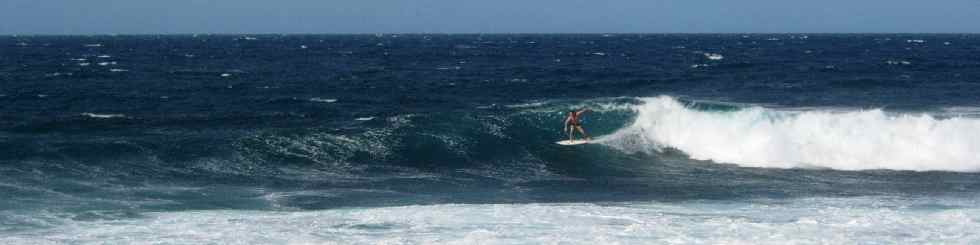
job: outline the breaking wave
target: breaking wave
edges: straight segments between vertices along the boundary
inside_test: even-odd
[[[730,110],[709,110],[694,104],[687,104],[668,96],[640,99],[643,103],[632,108],[637,114],[634,123],[602,139],[604,144],[629,152],[651,151],[662,152],[666,149],[675,149],[685,153],[694,159],[736,164],[741,166],[775,168],[828,168],[842,170],[888,169],[893,170],[977,172],[980,167],[980,119],[958,116],[945,118],[924,113],[893,113],[880,110],[832,109],[786,110],[754,106],[735,107]]]

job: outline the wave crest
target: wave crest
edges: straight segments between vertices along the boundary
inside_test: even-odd
[[[641,99],[644,103],[633,108],[637,113],[635,122],[602,140],[605,144],[628,152],[647,151],[663,151],[664,147],[682,151],[694,159],[730,163],[748,167],[801,168],[829,168],[843,170],[858,170],[881,169],[927,171],[933,170],[975,172],[980,170],[980,119],[960,117],[941,119],[925,114],[890,114],[877,109],[840,111],[836,110],[786,111],[753,106],[731,111],[705,111],[694,109],[669,96]]]

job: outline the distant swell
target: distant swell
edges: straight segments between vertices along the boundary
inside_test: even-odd
[[[829,168],[843,170],[860,170],[881,169],[927,171],[934,170],[972,172],[980,171],[980,119],[957,117],[942,119],[923,114],[894,114],[876,110],[830,111],[826,110],[786,111],[755,106],[729,111],[710,111],[693,109],[670,97],[643,98],[644,103],[634,107],[637,115],[634,123],[604,138],[605,144],[628,152],[649,151],[663,151],[666,147],[682,151],[694,159],[736,164],[749,167],[800,168]]]

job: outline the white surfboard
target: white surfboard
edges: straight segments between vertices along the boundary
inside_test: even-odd
[[[586,144],[590,142],[587,140],[564,140],[556,142],[556,144],[563,145],[575,145]]]

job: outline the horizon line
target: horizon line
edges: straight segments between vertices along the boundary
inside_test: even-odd
[[[318,33],[306,32],[284,32],[280,33],[264,32],[256,32],[252,33],[244,32],[215,32],[211,33],[179,32],[172,33],[88,33],[84,34],[52,33],[0,33],[0,36],[141,36],[164,35],[178,36],[189,35],[256,35],[260,36],[279,35],[828,35],[850,34],[865,35],[921,35],[925,34],[940,35],[973,35],[980,34],[980,32],[337,32],[333,33],[329,32]]]

